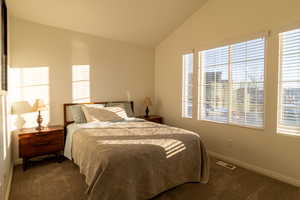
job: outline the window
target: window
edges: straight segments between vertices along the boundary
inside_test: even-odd
[[[191,118],[192,118],[192,101],[193,91],[192,93],[193,87],[193,53],[188,53],[190,54],[185,54],[182,56],[183,66],[182,71],[183,69],[183,74],[182,81],[183,79],[182,86],[182,117]]]
[[[200,63],[199,68],[200,81],[199,94],[199,117],[200,119],[224,123],[236,124],[246,126],[262,127],[264,122],[264,46],[265,48],[264,38],[257,39],[217,48],[199,52]]]
[[[43,121],[43,125],[48,124],[49,120],[49,67],[31,67],[29,68],[25,67],[23,68],[10,68],[9,71],[10,80],[14,80],[9,83],[9,97],[11,102],[22,101],[28,101],[32,106],[36,99],[42,99],[47,106],[48,110],[42,111]],[[33,127],[37,126],[36,120],[37,118],[37,113],[36,112],[32,113],[28,113],[23,115],[26,122],[25,127]],[[16,128],[14,124],[11,124],[12,129]],[[11,122],[14,123],[16,119],[12,119]]]
[[[300,29],[289,31],[280,34],[280,69],[279,94],[279,108],[278,131],[281,133],[296,134],[300,134]]]
[[[228,55],[229,47],[227,46],[201,52],[201,80],[201,89],[200,108],[201,106],[200,114],[200,118],[213,121],[223,122],[227,122],[228,118],[229,99],[229,95],[228,91],[229,87],[228,64],[229,60]]]
[[[90,66],[88,65],[73,65],[72,68],[72,88],[73,102],[90,102]]]

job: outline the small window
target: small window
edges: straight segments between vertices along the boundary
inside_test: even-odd
[[[83,102],[90,102],[90,66],[88,65],[73,65],[72,70],[72,91],[73,101],[74,103]]]
[[[280,70],[279,93],[279,107],[278,132],[283,133],[289,134],[300,135],[300,29],[296,29],[298,30],[294,30],[282,33],[279,35],[280,39]]]
[[[257,39],[217,48],[199,52],[200,62],[200,77],[199,106],[200,110],[199,117],[200,119],[224,123],[236,124],[246,126],[263,127],[264,119],[264,46],[265,48],[264,38]]]
[[[192,111],[193,105],[192,107],[193,101],[192,103],[193,99],[193,53],[188,53],[190,54],[184,54],[182,57],[183,62],[182,63],[183,67],[182,68],[183,73],[182,80],[182,117],[191,118],[192,118]]]

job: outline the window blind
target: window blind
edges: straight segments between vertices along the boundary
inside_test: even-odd
[[[265,48],[264,38],[258,38],[258,39],[247,41],[200,52],[200,82],[199,103],[200,113],[199,118],[205,120],[242,125],[247,126],[262,127],[264,122],[264,46]]]
[[[201,54],[202,75],[201,82],[202,93],[200,100],[201,108],[200,113],[202,119],[221,122],[228,122],[229,97],[229,72],[228,74],[229,66],[229,55],[228,57],[229,50],[229,46],[224,46],[226,47],[222,47],[204,51]]]
[[[278,128],[279,132],[283,133],[294,134],[300,134],[300,29],[290,31],[286,32],[280,34],[280,77],[279,86],[280,90],[279,95],[279,119]]]
[[[188,53],[190,54],[184,54],[182,57],[182,102],[182,117],[191,118],[192,118],[192,108],[193,94],[192,89],[193,91],[193,53]]]

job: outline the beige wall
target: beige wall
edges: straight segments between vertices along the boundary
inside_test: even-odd
[[[127,90],[130,94],[132,99],[135,103],[135,110],[136,114],[140,114],[144,113],[143,98],[146,96],[154,97],[154,49],[136,46],[116,41],[51,27],[29,22],[15,18],[11,18],[10,27],[11,32],[10,37],[10,46],[9,51],[11,59],[11,68],[16,68],[49,67],[49,80],[50,124],[63,124],[63,103],[72,103],[72,65],[90,65],[90,87],[91,101],[100,101],[127,100]],[[14,160],[18,163],[18,146],[16,142],[16,136],[14,136]],[[14,81],[13,78],[9,81]]]
[[[102,38],[37,24],[12,17],[10,25],[11,27],[11,45],[10,49],[11,63],[11,68],[49,66],[50,106],[50,124],[63,124],[63,117],[62,104],[72,102],[72,65],[90,65],[90,74],[91,100],[96,101],[119,100],[127,100],[126,92],[129,91],[135,103],[136,112],[141,114],[144,110],[142,103],[144,96],[154,96],[154,49],[141,47]]]
[[[181,119],[181,54],[190,49],[204,49],[208,47],[216,47],[217,44],[224,44],[224,41],[238,41],[244,37],[252,36],[256,33],[268,30],[276,31],[288,25],[299,22],[300,28],[300,1],[296,0],[253,0],[249,1],[237,0],[211,0],[198,11],[156,48],[155,57],[155,92],[157,109],[164,118],[167,123],[193,130],[201,134],[209,150],[248,166],[254,166],[262,172],[292,183],[300,185],[300,161],[299,157],[300,147],[300,137],[295,137],[276,134],[277,85],[278,59],[278,36],[273,32],[271,37],[267,38],[265,87],[266,111],[265,129],[261,130],[245,128],[234,126],[201,121],[196,120],[196,116],[192,119]],[[194,106],[194,113],[197,111]]]

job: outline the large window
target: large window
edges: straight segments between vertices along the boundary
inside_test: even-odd
[[[280,34],[280,69],[279,94],[279,116],[278,131],[282,133],[296,134],[300,134],[300,29],[289,31]]]
[[[199,68],[200,81],[199,94],[199,118],[203,120],[207,120],[211,121],[236,124],[246,126],[263,127],[264,119],[264,49],[265,47],[264,38],[257,39],[217,48],[199,52],[200,63]]]
[[[90,102],[90,66],[88,65],[73,65],[72,68],[72,90],[73,102]]]
[[[182,57],[182,66],[183,74],[182,81],[183,79],[182,86],[182,116],[188,118],[192,118],[192,103],[193,91],[192,93],[193,87],[193,53],[188,53],[190,54],[184,54]]]
[[[200,64],[201,68],[201,73],[198,73],[201,75],[200,82],[201,86],[199,87],[201,91],[199,100],[200,106],[200,118],[213,121],[223,122],[227,122],[228,118],[229,98],[229,91],[228,93],[229,86],[229,82],[228,65],[229,59],[228,55],[229,51],[229,46],[218,48],[200,52],[199,56],[201,60]]]

